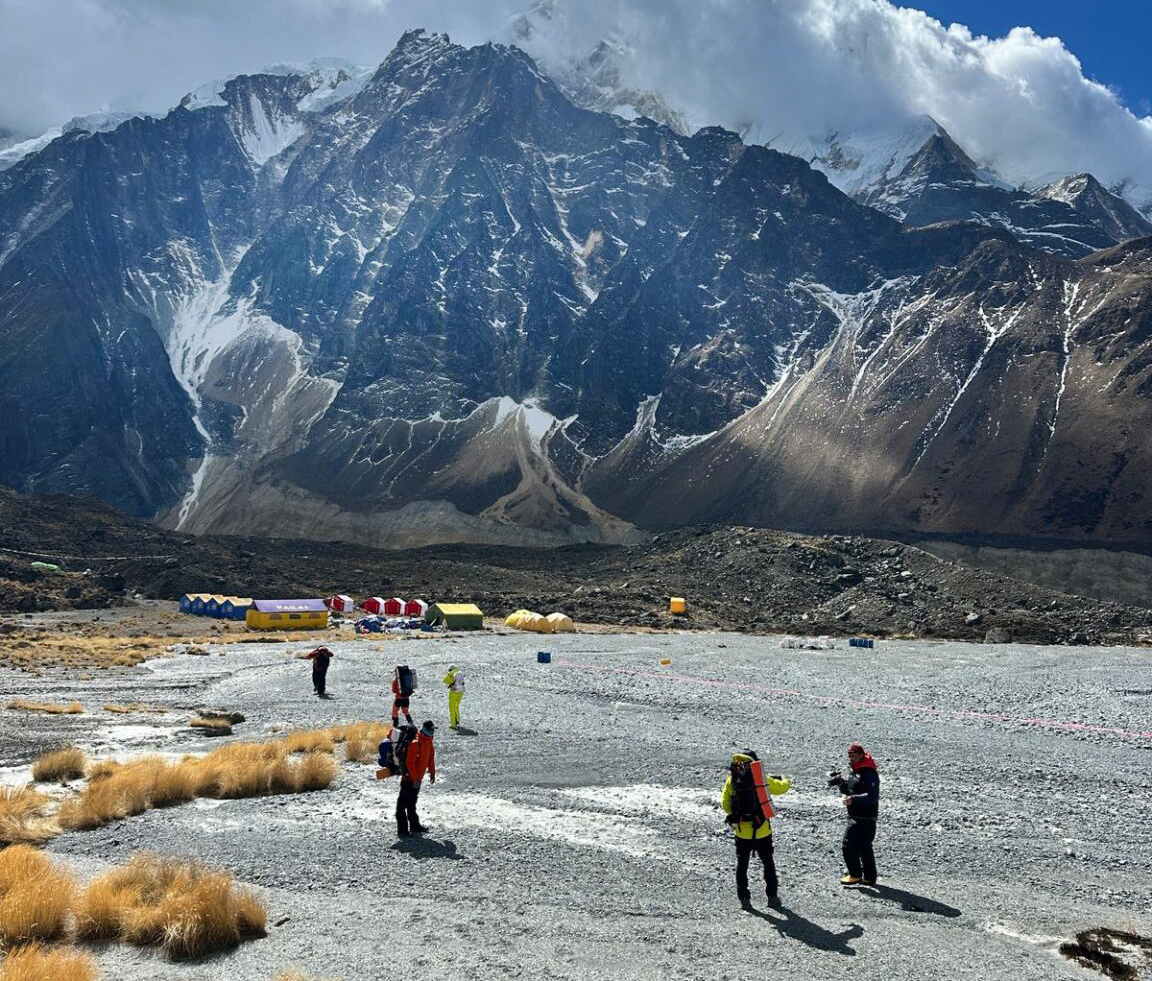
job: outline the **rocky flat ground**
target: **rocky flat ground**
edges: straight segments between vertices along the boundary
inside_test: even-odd
[[[331,638],[330,700],[312,695],[303,636],[287,644],[213,643],[205,656],[175,654],[81,679],[58,669],[33,676],[0,665],[0,682],[14,697],[85,704],[86,714],[55,718],[1,710],[0,783],[20,782],[36,754],[71,740],[94,756],[195,752],[221,745],[184,728],[188,712],[205,705],[244,713],[232,739],[268,738],[273,732],[386,716],[389,667],[402,660],[420,672],[415,716],[437,720],[439,781],[421,792],[421,816],[432,828],[423,839],[399,842],[392,817],[396,786],[351,763],[328,790],[304,795],[181,805],[53,840],[48,849],[87,875],[142,849],[199,857],[256,886],[269,905],[270,935],[212,961],[174,966],[149,952],[113,945],[97,951],[106,977],[124,981],[266,981],[293,965],[312,978],[529,979],[807,979],[1088,981],[1105,976],[1062,957],[1058,947],[1083,930],[1104,926],[1152,936],[1152,836],[1147,819],[1152,745],[1152,654],[1132,647],[1062,647],[907,640],[881,641],[877,649],[785,650],[778,637],[737,634],[584,633],[550,637],[488,631],[404,640]],[[757,749],[769,770],[794,777],[775,824],[782,904],[743,911],[734,897],[733,848],[717,805],[728,755],[743,746]],[[844,890],[839,886],[842,809],[823,776],[842,764],[851,739],[873,750],[884,780],[877,889]],[[450,662],[467,672],[463,734],[449,732],[439,677]],[[110,716],[97,708],[107,702],[166,705],[168,715]],[[547,647],[553,663],[537,664],[536,650]]]
[[[28,498],[0,489],[0,610],[27,613],[110,608],[133,598],[175,599],[188,590],[270,598],[341,593],[477,602],[488,615],[501,619],[517,608],[567,612],[578,621],[628,627],[723,629],[745,632],[940,638],[1070,644],[1143,643],[1152,637],[1152,611],[1060,592],[947,562],[910,545],[862,537],[794,535],[764,529],[712,526],[674,531],[635,545],[539,549],[457,545],[388,551],[364,545],[243,538],[188,537],[129,520],[103,504],[62,497]],[[674,618],[667,611],[671,595],[688,599],[688,615]],[[60,566],[59,572],[33,568],[36,560]]]

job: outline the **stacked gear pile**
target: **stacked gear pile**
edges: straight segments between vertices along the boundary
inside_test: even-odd
[[[505,625],[515,629],[547,634],[576,631],[572,619],[563,613],[555,612],[546,616],[528,610],[520,609],[506,618]]]

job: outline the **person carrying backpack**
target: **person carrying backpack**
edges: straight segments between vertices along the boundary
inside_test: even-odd
[[[407,665],[399,665],[395,668],[391,687],[394,697],[391,713],[391,720],[394,728],[399,725],[399,715],[402,710],[408,725],[414,725],[410,710],[410,697],[415,688],[416,675]]]
[[[737,896],[742,904],[748,905],[751,899],[747,872],[752,852],[756,853],[762,862],[767,901],[778,901],[778,878],[774,861],[771,819],[774,813],[769,795],[782,795],[789,791],[792,782],[784,776],[765,776],[757,756],[752,750],[745,750],[731,756],[730,772],[722,791],[721,806],[727,816],[726,821],[733,829],[736,852],[736,878]]]
[[[456,665],[449,667],[448,672],[442,680],[448,688],[448,697],[450,721],[450,728],[457,729],[460,724],[460,704],[464,695],[464,678],[463,673]]]
[[[322,645],[306,655],[305,659],[312,660],[312,680],[316,694],[322,697],[326,694],[326,676],[332,656],[331,651]]]
[[[421,783],[426,772],[429,777],[429,782],[434,784],[436,779],[435,752],[433,741],[435,725],[429,720],[424,723],[407,748],[396,807],[396,818],[399,838],[405,838],[411,835],[425,832],[427,828],[421,824],[416,809]]]

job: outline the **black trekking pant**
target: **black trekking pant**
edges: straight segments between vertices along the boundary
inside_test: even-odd
[[[318,665],[314,665],[312,673],[312,677],[315,690],[319,694],[325,694],[326,686],[326,676],[328,668],[327,665],[321,667]]]
[[[746,839],[738,837],[734,839],[736,847],[736,882],[738,898],[750,898],[748,879],[748,868],[751,856],[754,851],[759,857],[763,866],[766,895],[775,895],[778,891],[778,880],[775,866],[772,835],[757,839]]]
[[[876,863],[873,848],[873,843],[876,833],[877,821],[873,818],[849,818],[843,841],[843,857],[849,875],[862,878],[875,883],[877,876]]]
[[[400,789],[396,806],[396,816],[398,833],[404,835],[421,827],[416,808],[421,784],[412,781],[405,777],[400,781]]]

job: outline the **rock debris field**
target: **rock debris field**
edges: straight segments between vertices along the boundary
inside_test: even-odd
[[[244,714],[231,740],[272,738],[273,732],[388,717],[390,666],[408,662],[420,675],[413,715],[437,721],[438,782],[423,787],[419,810],[431,833],[400,843],[393,818],[396,782],[374,780],[374,766],[345,763],[335,784],[320,792],[240,800],[200,800],[55,838],[46,848],[87,877],[142,850],[200,858],[257,888],[268,905],[269,936],[207,961],[173,964],[154,953],[116,944],[95,949],[106,979],[122,981],[269,981],[291,967],[314,979],[641,979],[662,978],[1087,979],[1104,975],[1061,956],[1058,947],[1081,931],[1103,926],[1147,936],[1152,932],[1150,803],[1152,732],[1152,655],[1144,649],[883,641],[874,649],[784,650],[777,637],[730,634],[583,634],[549,637],[488,631],[396,641],[351,637],[325,641],[334,652],[327,700],[314,697],[304,652],[309,641],[212,645],[207,656],[176,654],[78,681],[50,669],[37,677],[0,666],[4,687],[14,698],[83,703],[84,715],[47,716],[3,710],[0,782],[23,783],[36,755],[71,741],[97,759],[207,751],[222,744],[185,728],[189,713],[205,706]],[[769,772],[791,774],[795,789],[778,800],[775,843],[782,902],[771,909],[755,889],[752,911],[739,908],[733,881],[734,850],[717,805],[729,754],[744,746],[757,749]],[[873,751],[883,779],[878,888],[845,891],[838,883],[844,813],[824,774],[843,765],[851,739]],[[449,731],[442,675],[451,662],[467,672],[462,733]],[[110,715],[99,707],[110,702],[167,706],[168,714]],[[551,651],[552,664],[536,663],[540,648]]]

